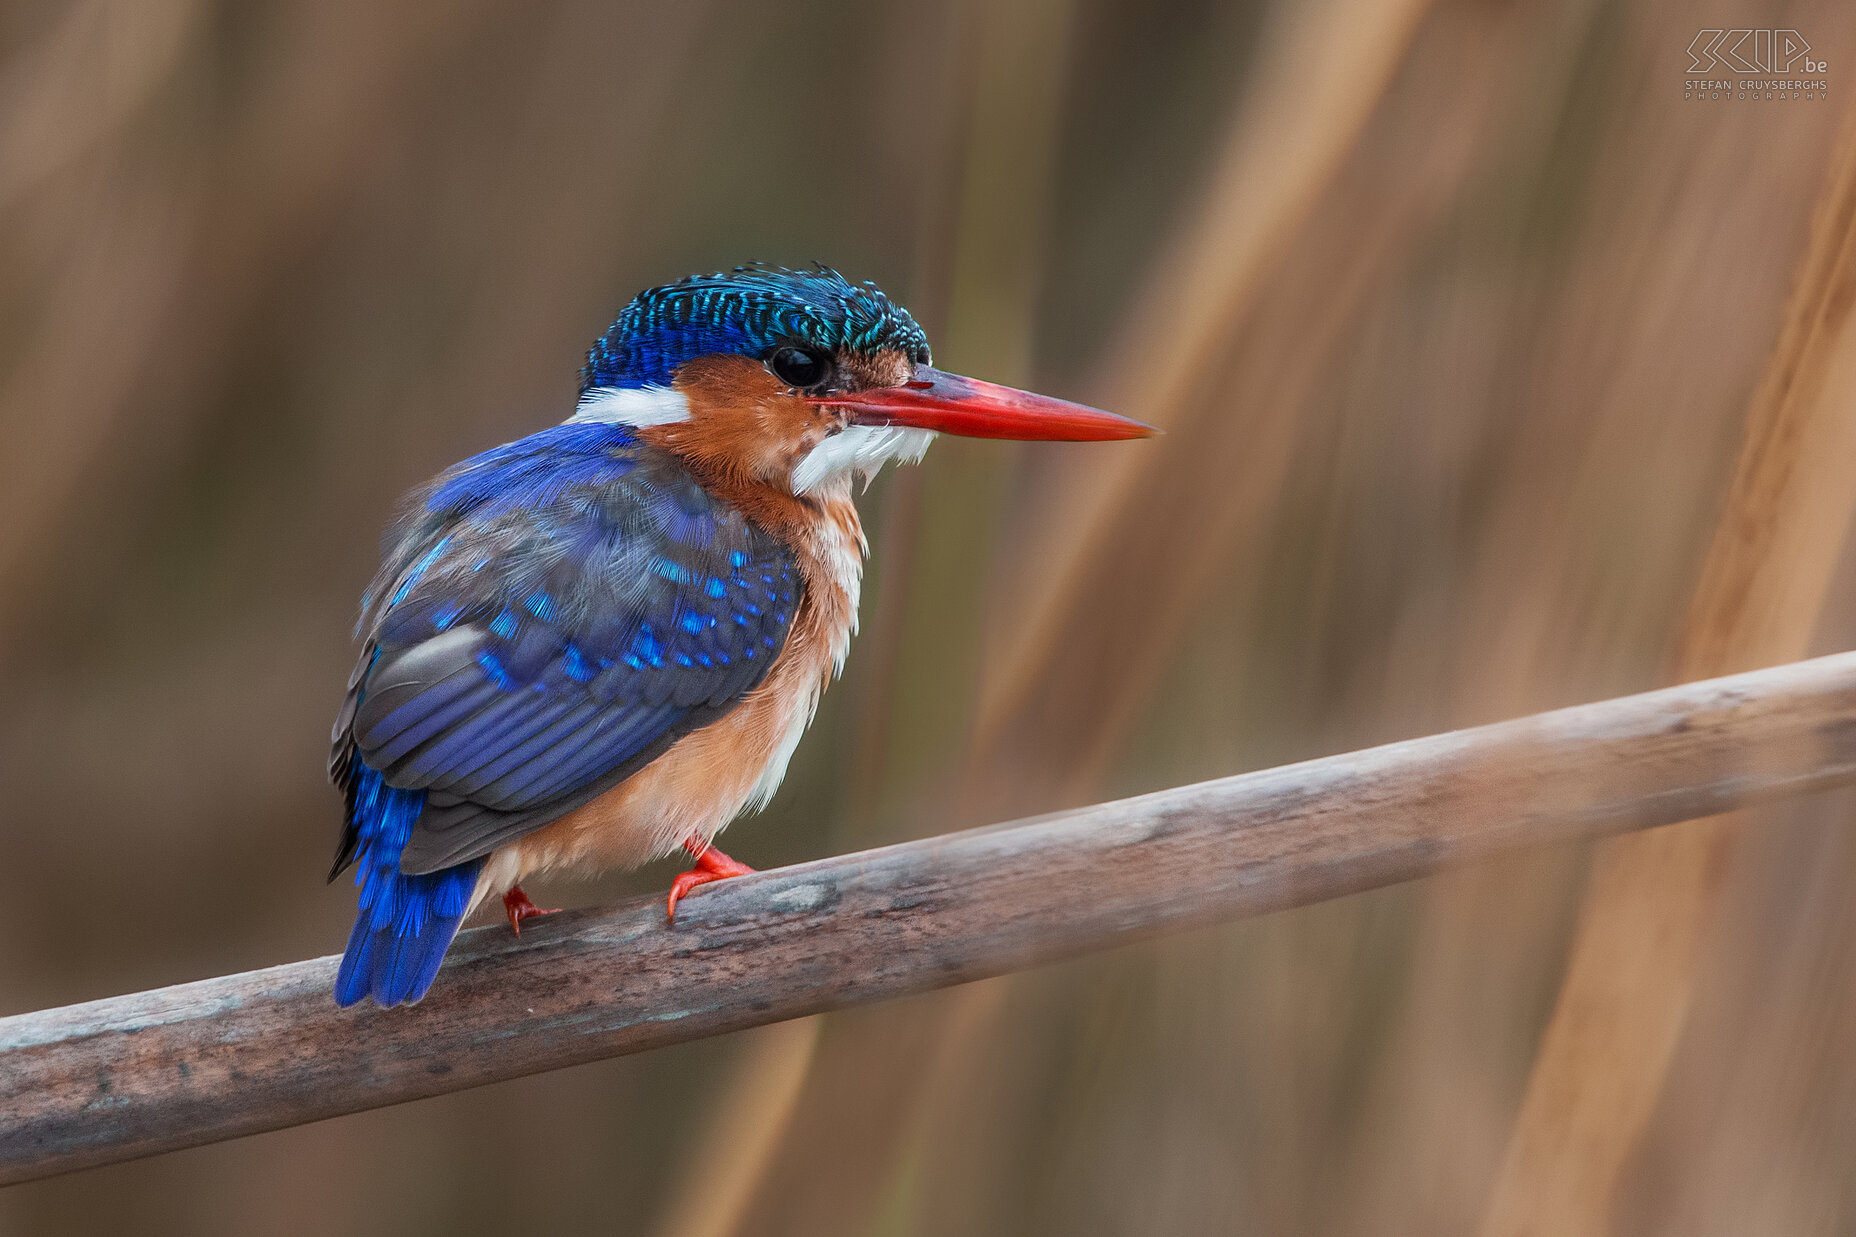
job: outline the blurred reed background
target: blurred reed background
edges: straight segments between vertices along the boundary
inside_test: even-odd
[[[1641,689],[1667,678],[1843,127],[1856,12],[1834,0],[1736,0],[1707,24],[1798,29],[1831,67],[1827,101],[1684,101],[1685,51],[1704,18],[1677,0],[1168,0],[605,4],[15,3],[0,9],[0,808],[11,854],[0,1012],[15,1012],[331,952],[345,939],[353,895],[321,885],[338,818],[321,770],[356,603],[397,495],[447,463],[564,416],[583,348],[638,288],[747,259],[826,262],[882,284],[922,318],[946,367],[1097,402],[1165,425],[1165,439],[1123,450],[948,441],[865,499],[874,552],[859,644],[772,809],[730,831],[729,850],[762,867]],[[1458,1233],[1483,1227],[1584,898],[1590,852],[1569,848],[970,987],[0,1192],[0,1231],[27,1233],[618,1232],[683,1237],[765,1234]],[[1620,1234],[1856,1233],[1856,844],[1844,795],[1758,815],[1724,875],[1667,1075],[1599,1213]],[[1837,567],[1813,647],[1856,644],[1856,558]],[[569,904],[664,886],[672,863],[599,886],[536,891]]]

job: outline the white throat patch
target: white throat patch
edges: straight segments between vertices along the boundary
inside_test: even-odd
[[[592,422],[618,424],[636,427],[671,424],[690,420],[689,402],[681,392],[666,386],[644,386],[635,388],[600,387],[588,390],[580,399],[570,422]]]
[[[920,460],[937,435],[931,430],[892,426],[850,426],[826,438],[808,453],[793,470],[790,481],[794,495],[806,494],[853,473],[869,480],[886,462],[913,463]]]

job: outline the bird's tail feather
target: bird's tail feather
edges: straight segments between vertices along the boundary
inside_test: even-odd
[[[362,887],[358,912],[336,979],[335,1000],[345,1008],[370,995],[381,1007],[419,1001],[430,987],[465,914],[484,860],[478,859],[433,873],[412,875],[400,872],[399,857],[424,806],[425,792],[386,786],[378,772],[356,761],[350,818],[358,836],[356,884]]]

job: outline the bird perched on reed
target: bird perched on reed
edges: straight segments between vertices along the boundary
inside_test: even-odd
[[[535,873],[632,867],[683,847],[696,863],[673,882],[668,909],[697,885],[750,871],[711,844],[726,823],[770,800],[828,682],[843,665],[856,622],[864,543],[850,484],[891,460],[918,461],[938,431],[978,437],[1084,440],[1141,437],[1148,428],[1110,413],[935,371],[922,329],[872,284],[852,284],[831,270],[754,266],[659,287],[636,296],[589,351],[576,408],[564,422],[461,462],[409,497],[361,610],[362,649],[334,729],[330,776],[346,796],[346,823],[329,879],[354,865],[360,907],[335,983],[339,1004],[415,1002],[428,991],[460,922],[480,904],[500,895],[512,929],[539,913],[520,885]]]

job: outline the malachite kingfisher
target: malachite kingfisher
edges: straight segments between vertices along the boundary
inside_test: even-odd
[[[566,421],[457,464],[409,496],[361,608],[361,650],[333,731],[330,776],[346,797],[345,825],[329,879],[354,865],[360,908],[334,986],[338,1004],[416,1002],[429,990],[460,923],[477,907],[500,896],[512,929],[539,913],[520,884],[535,874],[628,868],[684,848],[696,865],[673,881],[668,912],[695,886],[751,871],[712,845],[729,821],[770,801],[829,680],[842,668],[855,629],[865,543],[851,487],[889,461],[917,462],[938,433],[1029,440],[1104,440],[1143,437],[1150,428],[1115,414],[935,370],[918,323],[871,283],[853,284],[831,270],[752,265],[650,289],[635,297],[589,351],[577,405]]]

